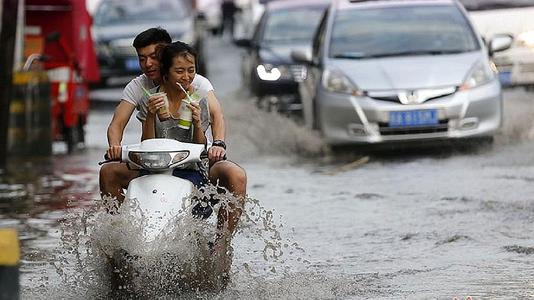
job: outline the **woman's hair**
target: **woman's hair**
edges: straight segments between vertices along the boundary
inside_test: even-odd
[[[187,59],[192,56],[193,58],[193,62],[196,67],[197,59],[197,55],[196,51],[192,47],[185,43],[180,41],[176,41],[168,44],[159,45],[157,49],[158,56],[160,64],[160,74],[163,79],[169,74],[169,71],[173,64],[173,59],[176,57],[183,57]]]

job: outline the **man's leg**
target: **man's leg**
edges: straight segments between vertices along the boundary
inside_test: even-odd
[[[238,203],[229,202],[228,207],[221,207],[218,216],[218,228],[225,237],[230,237],[234,232],[244,207],[247,179],[244,169],[232,162],[227,160],[217,162],[210,167],[209,178],[211,183],[225,188],[237,198]]]
[[[121,205],[124,199],[123,190],[127,188],[130,181],[135,178],[139,176],[139,171],[133,170],[128,169],[127,164],[123,163],[115,162],[107,163],[102,166],[100,172],[99,180],[101,196],[110,196],[116,198]]]

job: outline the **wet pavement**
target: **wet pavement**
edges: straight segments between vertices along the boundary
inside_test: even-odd
[[[225,291],[186,292],[179,295],[158,295],[162,299],[185,298],[248,299],[429,299],[465,299],[468,295],[478,299],[522,299],[534,297],[533,256],[534,191],[534,132],[532,95],[519,89],[507,90],[505,94],[505,125],[492,146],[468,147],[435,147],[360,153],[353,151],[327,152],[320,138],[291,121],[274,114],[258,111],[244,91],[240,90],[239,51],[224,40],[209,41],[210,78],[223,105],[228,129],[229,157],[247,169],[249,197],[247,211],[233,244],[234,250],[230,284]],[[63,145],[54,145],[56,155],[49,159],[11,161],[12,173],[0,182],[0,227],[14,227],[19,230],[22,246],[21,282],[23,299],[105,299],[111,297],[105,260],[97,255],[92,247],[101,224],[98,202],[98,164],[106,146],[105,132],[113,111],[113,105],[94,105],[89,119],[86,148],[73,155],[63,154]],[[139,122],[131,120],[125,138],[125,144],[138,140]]]

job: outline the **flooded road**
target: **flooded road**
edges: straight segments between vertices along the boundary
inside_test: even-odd
[[[234,299],[426,299],[430,298],[445,299],[472,297],[476,299],[522,299],[534,297],[534,243],[532,237],[534,233],[534,103],[531,95],[520,90],[505,91],[505,125],[492,146],[464,149],[438,147],[366,154],[348,152],[330,153],[318,137],[288,120],[275,115],[258,111],[239,88],[239,52],[223,40],[210,41],[210,78],[223,105],[228,126],[229,156],[247,170],[249,199],[246,213],[233,244],[234,252],[230,284],[224,292],[195,291],[178,295],[157,295],[163,299],[185,298]],[[92,248],[101,211],[98,207],[98,163],[106,147],[105,132],[113,107],[99,105],[92,110],[87,131],[87,148],[73,156],[63,155],[61,145],[55,145],[56,156],[46,161],[12,161],[14,173],[0,184],[0,225],[18,228],[22,243],[21,283],[23,299],[108,299],[111,294],[106,263]],[[134,143],[138,140],[139,122],[131,120],[124,143]],[[369,159],[356,166],[351,164],[365,156]]]

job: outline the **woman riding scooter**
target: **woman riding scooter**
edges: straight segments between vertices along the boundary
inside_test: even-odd
[[[164,92],[168,101],[168,111],[160,110],[166,106],[166,98],[161,94],[146,97],[141,105],[137,118],[142,121],[142,139],[157,138],[170,138],[185,142],[204,144],[207,142],[207,136],[211,136],[209,129],[210,112],[208,101],[200,96],[200,101],[191,101],[195,96],[199,98],[191,84],[196,73],[196,54],[193,48],[182,42],[178,41],[170,44],[160,46],[158,52],[162,81],[161,85],[150,90],[150,94]],[[227,207],[221,206],[218,216],[218,228],[219,234],[213,251],[226,250],[236,226],[242,211],[244,199],[237,199],[239,203],[229,203]],[[199,186],[207,182],[206,175],[207,165],[192,165],[173,173],[177,176],[192,181],[195,185]],[[191,110],[192,118],[190,127],[184,125],[180,118],[183,118],[183,102],[187,102],[187,108]]]

